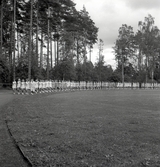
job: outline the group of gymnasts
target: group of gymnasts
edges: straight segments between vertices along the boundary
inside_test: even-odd
[[[57,91],[64,90],[71,90],[80,89],[78,90],[84,89],[82,90],[89,89],[93,89],[100,88],[100,83],[96,83],[90,82],[86,83],[85,81],[80,82],[62,81],[43,80],[34,80],[32,79],[31,81],[22,79],[23,80],[18,79],[18,81],[13,81],[12,85],[13,93],[14,94],[28,95],[31,94],[31,95],[39,93],[44,93]]]

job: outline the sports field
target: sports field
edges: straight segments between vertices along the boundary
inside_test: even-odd
[[[23,151],[25,155],[31,162],[33,166],[42,167],[115,167],[160,167],[160,90],[97,90],[91,91],[62,92],[56,93],[41,94],[30,96],[20,96],[10,104],[6,110],[6,118],[9,127],[16,141]]]

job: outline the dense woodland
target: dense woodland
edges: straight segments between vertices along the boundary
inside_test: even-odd
[[[119,35],[115,43],[115,46],[113,47],[118,65],[116,70],[115,71],[117,77],[119,73],[121,70],[121,82],[129,80],[139,82],[139,84],[140,88],[142,83],[151,83],[160,82],[160,31],[156,25],[155,27],[154,18],[149,14],[148,16],[144,18],[144,21],[139,21],[138,24],[139,29],[135,34],[132,27],[125,24],[122,25],[119,29]]]
[[[0,6],[0,77],[0,83],[10,83],[14,80],[21,79],[57,80],[76,81],[99,81],[122,82],[139,82],[141,87],[141,83],[150,82],[160,82],[160,55],[160,38],[159,29],[154,24],[154,18],[150,15],[143,21],[139,21],[139,30],[135,34],[132,27],[124,24],[119,29],[119,35],[113,48],[117,63],[117,67],[114,71],[111,66],[106,64],[103,53],[103,40],[98,40],[98,29],[84,6],[80,11],[76,11],[75,4],[72,0],[2,0]],[[94,65],[91,61],[93,47],[95,43],[99,43],[99,55],[96,63]]]
[[[23,79],[41,79],[64,80],[98,80],[100,79],[97,73],[98,63],[96,68],[87,57],[87,51],[91,53],[93,46],[97,41],[97,37],[98,29],[86,10],[84,6],[81,11],[76,11],[75,4],[70,0],[44,0],[46,1],[38,0],[5,0],[1,2],[1,30],[0,61],[1,82],[12,82],[12,80],[20,78]]]

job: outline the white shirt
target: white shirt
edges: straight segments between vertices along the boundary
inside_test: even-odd
[[[12,86],[13,89],[16,89],[16,81],[13,81]]]
[[[20,79],[17,83],[17,88],[20,88],[21,87],[21,83]]]

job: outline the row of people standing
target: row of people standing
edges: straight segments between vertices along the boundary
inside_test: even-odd
[[[95,82],[97,83],[90,82],[86,83],[85,81],[78,82],[64,81],[58,82],[60,81],[44,80],[30,80],[32,81],[21,79],[23,80],[18,79],[18,81],[13,81],[12,85],[13,93],[16,94],[29,94],[40,93],[44,93],[51,92],[59,90],[65,90],[70,89],[68,90],[80,89],[78,90],[83,89],[83,90],[87,89],[100,89],[101,87],[101,83],[99,82]]]
[[[79,89],[77,90],[102,89],[108,89],[119,88],[123,88],[123,83],[105,82],[93,82],[79,81],[81,82],[73,81],[62,81],[44,80],[34,80],[32,79],[31,81],[22,79],[23,80],[18,79],[18,81],[13,81],[12,85],[13,93],[16,94],[27,94],[42,93],[51,92],[61,90],[74,90]],[[154,83],[154,85],[150,83],[141,84],[143,88],[160,88],[160,84],[156,83]],[[136,89],[139,88],[139,83],[124,83],[124,88],[132,88]]]

